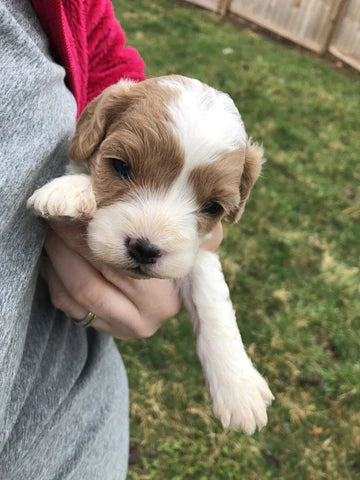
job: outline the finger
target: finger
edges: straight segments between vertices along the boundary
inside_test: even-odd
[[[45,266],[46,276],[49,290],[52,303],[57,309],[62,311],[75,320],[82,320],[90,313],[86,309],[77,303],[70,295],[65,288],[52,266],[50,262],[47,262]],[[108,322],[98,317],[97,316],[91,324],[91,326],[100,332],[115,336],[114,332],[116,333]]]
[[[117,329],[115,334],[121,338],[130,338],[136,336],[143,336],[143,325],[139,311],[133,303],[117,288],[106,280],[94,267],[79,255],[68,248],[62,240],[54,232],[49,232],[45,244],[45,248],[55,271],[62,282],[66,290],[71,297],[88,312],[90,311],[94,313],[100,318],[107,321],[110,325]],[[121,311],[121,318],[118,316]]]
[[[86,238],[87,238],[87,224],[84,222],[74,222],[48,221],[51,228],[62,240],[67,246],[78,253],[84,257],[92,256],[88,246]]]
[[[148,291],[150,286],[155,286],[158,284],[166,285],[168,282],[167,280],[153,279],[135,279],[118,272],[112,268],[104,264],[103,263],[100,267],[99,266],[102,276],[122,290],[126,296],[130,298],[134,298],[141,297],[144,293]]]
[[[219,246],[220,245],[223,238],[223,230],[222,223],[218,222],[215,227],[211,233],[212,234],[211,238],[207,240],[201,244],[201,248],[211,251],[216,251]]]
[[[46,262],[45,269],[48,286],[51,300],[52,304],[58,309],[64,312],[71,317],[77,319],[81,319],[85,317],[88,313],[88,311],[74,300],[67,291],[56,273],[50,262]]]
[[[104,265],[100,267],[102,275],[110,282],[120,288],[129,299],[136,304],[141,314],[153,320],[157,319],[159,326],[166,320],[172,317],[178,313],[181,307],[182,301],[179,289],[173,280],[157,279],[137,280],[118,273],[110,267]]]

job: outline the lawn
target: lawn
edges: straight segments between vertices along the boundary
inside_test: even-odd
[[[243,218],[237,226],[227,226],[220,252],[244,341],[255,364],[268,380],[277,400],[269,410],[269,424],[263,431],[251,437],[222,429],[212,416],[200,366],[195,353],[193,333],[185,312],[166,323],[154,337],[145,341],[118,342],[127,368],[131,390],[131,462],[128,479],[261,480],[265,478],[283,479],[340,480],[360,478],[360,295],[359,252],[360,226],[360,151],[359,78],[336,71],[328,64],[248,30],[218,20],[204,11],[170,1],[114,0],[117,15],[127,33],[129,44],[136,46],[147,62],[147,74],[151,77],[175,72],[198,78],[230,94],[241,112],[249,134],[264,144],[267,160],[262,176],[254,189]]]

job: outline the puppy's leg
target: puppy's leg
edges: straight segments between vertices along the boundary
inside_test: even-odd
[[[27,207],[34,209],[37,214],[45,218],[53,218],[66,217],[76,219],[91,218],[96,209],[96,202],[91,183],[91,177],[87,174],[84,173],[80,174],[70,174],[54,179],[34,192],[27,202]]]
[[[235,314],[229,296],[229,290],[223,276],[220,262],[216,254],[200,250],[196,263],[188,277],[182,281],[181,286],[184,302],[190,314],[197,338],[197,352],[201,362],[212,403],[213,412],[225,428],[229,426],[235,429],[241,429],[250,434],[255,431],[256,425],[260,429],[267,424],[267,417],[266,408],[274,398],[265,380],[254,367],[246,353],[236,321]]]

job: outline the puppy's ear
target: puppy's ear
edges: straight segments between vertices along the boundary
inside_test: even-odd
[[[244,167],[241,178],[240,185],[240,202],[237,208],[230,212],[225,218],[226,221],[231,224],[237,222],[241,217],[245,208],[245,205],[250,194],[251,190],[260,174],[262,165],[264,162],[264,151],[262,147],[252,142],[252,138],[248,138],[246,146]]]
[[[72,160],[80,162],[88,159],[95,151],[105,137],[108,128],[114,120],[126,109],[130,102],[129,95],[127,95],[135,82],[128,80],[123,80],[118,83],[109,87],[105,90],[97,97],[91,101],[83,111],[77,123],[75,134],[71,141],[69,149],[69,156]]]

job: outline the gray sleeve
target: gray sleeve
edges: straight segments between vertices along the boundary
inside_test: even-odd
[[[91,480],[124,479],[126,475],[128,452],[128,387],[124,366],[112,339],[91,329],[82,329],[51,305],[46,284],[38,276],[40,255],[46,231],[45,224],[25,209],[26,200],[35,189],[53,177],[60,175],[64,169],[69,141],[74,131],[76,110],[75,99],[64,84],[65,70],[51,59],[46,39],[28,0],[0,0],[0,200],[2,207],[0,211],[0,279],[1,283],[0,306],[0,478],[8,480],[93,479]]]

